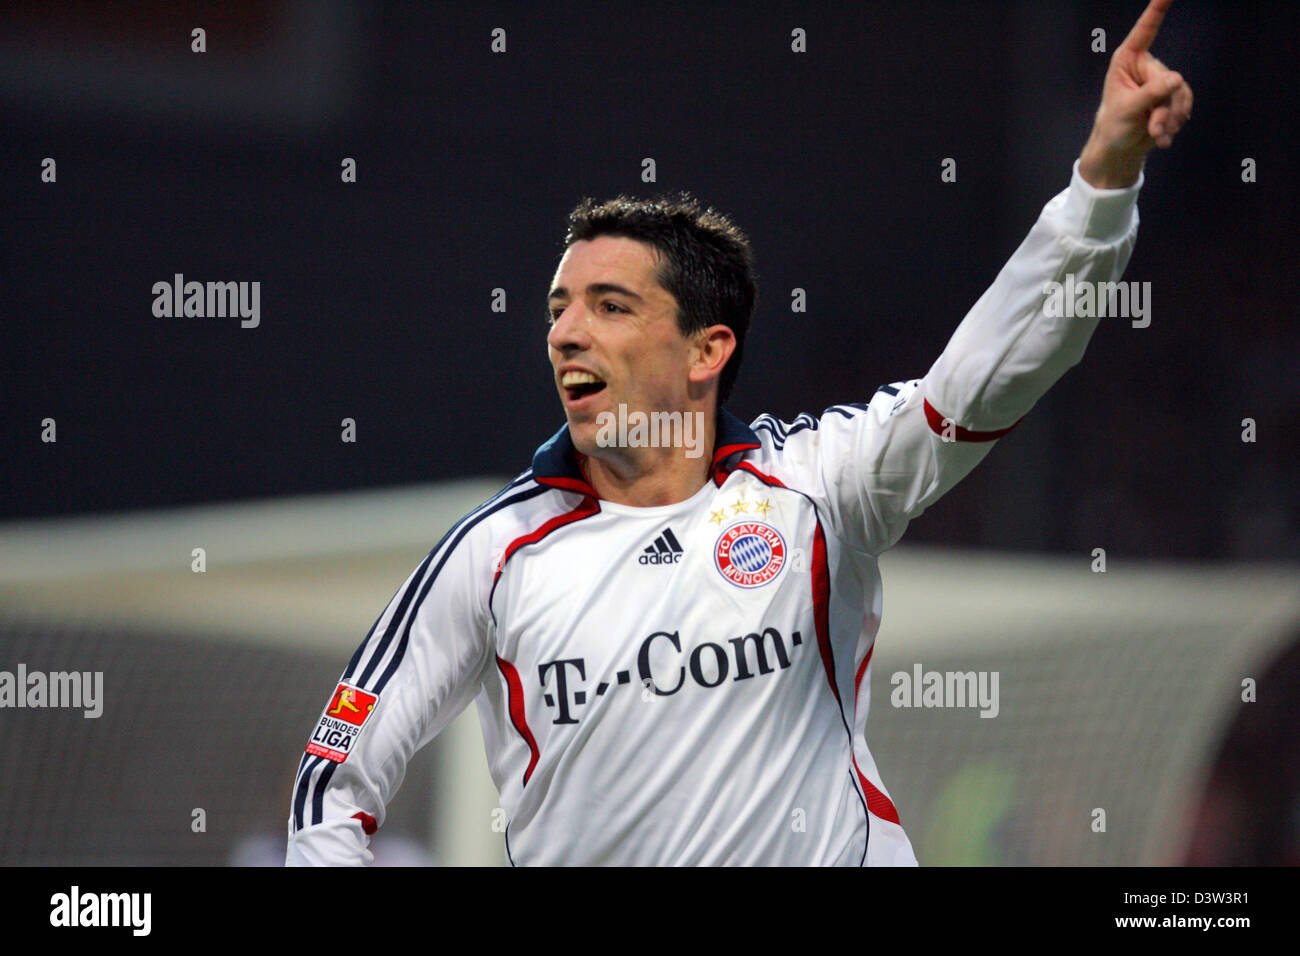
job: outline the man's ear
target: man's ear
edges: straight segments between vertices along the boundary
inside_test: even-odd
[[[720,376],[722,370],[736,349],[736,339],[733,330],[722,324],[717,324],[698,331],[693,335],[692,352],[692,362],[689,374],[689,381],[693,384],[707,384]]]

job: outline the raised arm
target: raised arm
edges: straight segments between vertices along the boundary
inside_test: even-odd
[[[1100,317],[1098,309],[1059,308],[1069,291],[1086,289],[1096,296],[1121,277],[1135,244],[1138,225],[1136,202],[1145,154],[1156,146],[1168,146],[1191,113],[1191,90],[1147,51],[1172,0],[1154,0],[1111,60],[1092,134],[1074,166],[1069,187],[1048,202],[1024,241],[966,316],[925,377],[883,385],[864,410],[845,405],[821,419],[819,461],[833,514],[847,538],[872,554],[893,546],[910,522],[966,475],[1069,368],[1078,363]]]

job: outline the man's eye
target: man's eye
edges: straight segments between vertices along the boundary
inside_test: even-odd
[[[548,326],[554,325],[558,320],[564,309],[556,309],[547,311],[545,321]],[[601,304],[612,308],[617,312],[622,313],[627,313],[626,309],[614,302],[607,301]]]

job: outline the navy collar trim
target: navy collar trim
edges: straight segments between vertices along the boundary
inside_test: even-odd
[[[534,478],[540,483],[586,494],[594,498],[599,497],[583,476],[578,464],[578,456],[566,424],[536,451],[532,464]],[[745,423],[725,409],[720,408],[717,416],[716,443],[709,476],[720,486],[732,468],[726,467],[734,456],[743,456],[744,452],[761,447],[755,432]]]

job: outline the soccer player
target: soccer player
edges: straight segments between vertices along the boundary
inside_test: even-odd
[[[1118,280],[1134,246],[1144,156],[1155,146],[1168,147],[1191,113],[1188,84],[1147,52],[1171,0],[1153,0],[1110,62],[1094,127],[1065,190],[1054,198],[924,377],[881,386],[865,403],[838,405],[787,424],[765,414],[747,425],[721,407],[734,383],[756,295],[747,240],[725,217],[688,199],[586,201],[575,208],[550,294],[548,351],[567,424],[538,449],[529,469],[454,526],[403,584],[348,664],[299,765],[288,828],[287,864],[370,863],[368,845],[412,755],[476,699],[489,763],[507,817],[506,852],[514,864],[916,864],[913,851],[865,741],[872,651],[882,609],[877,557],[900,538],[908,523],[970,471],[1066,370],[1079,361],[1098,320],[1045,310],[1045,286],[1071,275],[1076,285]]]

